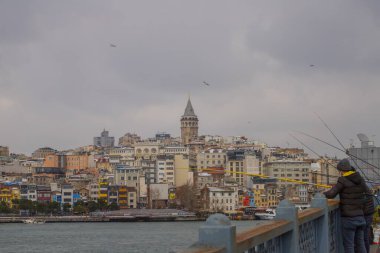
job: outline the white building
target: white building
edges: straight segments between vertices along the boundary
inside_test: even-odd
[[[311,161],[283,160],[276,161],[270,162],[264,165],[264,174],[271,177],[283,177],[288,178],[294,180],[310,183],[312,178],[311,167]],[[278,181],[278,186],[296,185],[295,183],[283,181]]]
[[[74,200],[73,199],[73,187],[70,185],[63,185],[61,186],[62,194],[62,205],[66,204],[70,204],[71,207],[73,207]]]
[[[204,209],[205,209],[211,212],[230,211],[236,210],[238,198],[238,194],[234,190],[229,188],[207,187],[203,192],[202,196],[203,204]]]
[[[156,163],[157,169],[157,182],[160,183],[166,183],[169,185],[175,185],[174,157],[172,156],[161,156],[157,157],[157,165]]]

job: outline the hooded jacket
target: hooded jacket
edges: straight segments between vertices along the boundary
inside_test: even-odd
[[[366,201],[365,194],[368,190],[368,188],[359,173],[352,171],[346,173],[346,175],[338,178],[338,183],[328,191],[324,193],[326,197],[330,199],[335,198],[339,193],[340,201],[341,216],[346,217],[364,216],[363,208]]]

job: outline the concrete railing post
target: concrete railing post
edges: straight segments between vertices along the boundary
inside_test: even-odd
[[[299,230],[298,213],[296,209],[294,204],[288,200],[282,200],[279,204],[276,210],[276,220],[287,220],[292,222],[293,229],[282,236],[282,252],[284,253],[289,252],[296,253],[300,253],[299,240]]]
[[[232,253],[236,252],[236,226],[232,225],[230,220],[225,215],[221,214],[215,214],[210,216],[207,220],[205,225],[201,226],[199,230],[199,239],[198,244],[211,247],[221,248],[225,248],[227,253]]]
[[[326,252],[330,252],[329,233],[329,215],[328,204],[327,200],[323,194],[319,193],[317,193],[312,200],[311,204],[311,208],[319,208],[323,209],[323,216],[319,218],[319,221],[316,226],[318,238],[317,248],[317,252],[322,253]]]

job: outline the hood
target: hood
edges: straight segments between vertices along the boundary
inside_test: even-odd
[[[358,172],[356,172],[346,177],[345,178],[357,185],[359,185],[362,181],[363,180],[361,176]]]

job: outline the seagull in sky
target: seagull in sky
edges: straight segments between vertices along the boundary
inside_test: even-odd
[[[314,64],[310,64],[309,67],[314,67],[315,65]]]
[[[208,85],[206,86],[210,86],[210,84],[204,81],[203,80],[203,84]]]
[[[116,47],[116,45],[114,44],[110,44],[110,47]]]

